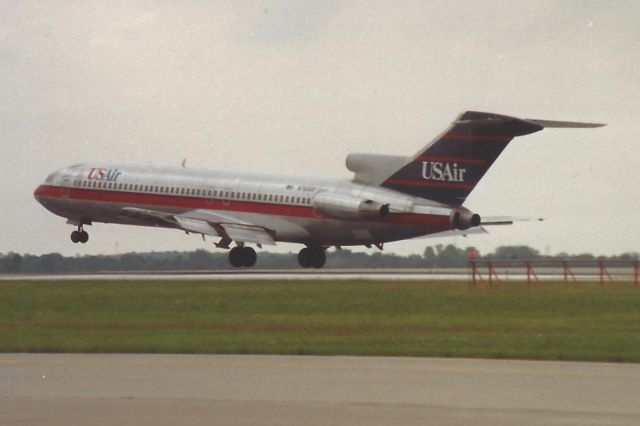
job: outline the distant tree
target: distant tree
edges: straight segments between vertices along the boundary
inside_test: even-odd
[[[128,253],[120,256],[119,262],[118,266],[123,270],[128,271],[135,271],[146,270],[148,267],[147,261],[143,255],[136,253]]]
[[[40,256],[36,264],[36,270],[33,272],[42,273],[57,273],[64,272],[64,258],[61,254],[57,253],[53,253]]]
[[[23,260],[22,256],[16,253],[10,252],[3,259],[3,268],[6,273],[14,274],[21,272],[21,268]]]
[[[424,266],[431,268],[436,267],[438,262],[436,252],[433,247],[429,246],[427,246],[424,251],[423,254],[424,262]]]
[[[441,267],[462,267],[466,266],[468,262],[466,250],[458,248],[451,244],[443,248],[441,244],[436,246],[438,260],[437,264]]]
[[[496,248],[495,253],[491,256],[496,259],[503,259],[507,260],[512,259],[535,259],[540,257],[539,251],[527,246],[522,245],[520,246],[501,246]]]
[[[193,269],[210,269],[212,265],[213,261],[211,253],[203,249],[199,249],[189,254],[188,259],[189,266]]]

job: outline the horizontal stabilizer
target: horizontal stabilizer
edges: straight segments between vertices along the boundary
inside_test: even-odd
[[[597,123],[576,122],[564,121],[541,120],[537,119],[526,119],[526,121],[536,124],[545,128],[593,128],[602,127],[607,124]]]
[[[542,218],[521,217],[505,216],[494,216],[492,217],[483,217],[482,219],[481,226],[511,225],[515,222],[520,222],[537,221],[541,222],[545,220]]]

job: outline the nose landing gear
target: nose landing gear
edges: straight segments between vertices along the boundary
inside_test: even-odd
[[[78,225],[78,230],[73,231],[70,236],[71,241],[74,243],[81,243],[83,244],[87,242],[89,238],[89,235],[83,228],[81,224],[79,227]]]

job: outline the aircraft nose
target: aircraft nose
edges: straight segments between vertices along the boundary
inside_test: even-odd
[[[44,185],[39,185],[35,190],[33,194],[35,199],[39,202],[41,197],[44,193]]]

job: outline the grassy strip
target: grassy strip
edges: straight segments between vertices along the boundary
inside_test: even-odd
[[[555,282],[529,289],[522,283],[503,285],[494,289],[474,288],[462,282],[284,281],[212,281],[131,281],[0,282],[0,352],[90,352],[320,354],[469,357],[640,362],[640,291],[628,284],[601,288],[594,284],[566,287]]]

